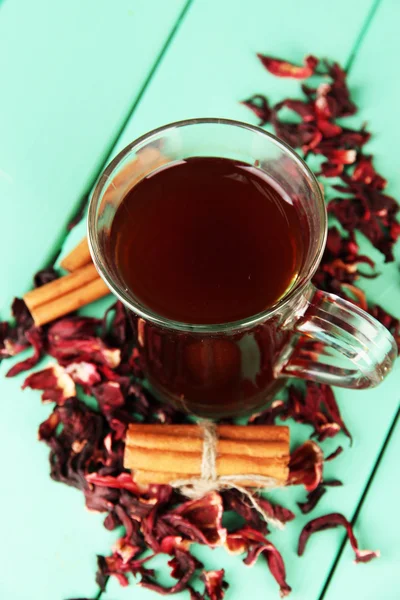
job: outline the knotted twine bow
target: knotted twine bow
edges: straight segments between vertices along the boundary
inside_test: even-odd
[[[217,456],[217,447],[218,439],[216,425],[212,421],[204,419],[197,424],[202,428],[203,434],[203,446],[201,468],[201,474],[199,478],[193,478],[179,479],[169,482],[171,486],[180,490],[181,493],[192,499],[197,499],[212,491],[219,491],[225,489],[235,489],[242,493],[268,524],[280,529],[284,529],[284,524],[278,519],[267,514],[260,504],[257,500],[254,494],[237,482],[249,481],[259,483],[263,489],[273,489],[283,487],[281,483],[273,477],[258,475],[244,474],[217,476],[216,462]]]

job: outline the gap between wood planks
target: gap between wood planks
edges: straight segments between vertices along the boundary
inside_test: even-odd
[[[385,439],[378,456],[373,466],[372,471],[363,491],[360,499],[352,519],[350,524],[354,527],[356,523],[366,498],[376,476],[380,465],[384,457],[386,450],[389,445],[397,426],[400,422],[400,408],[399,408]],[[340,547],[333,565],[332,566],[328,575],[321,593],[317,600],[323,600],[326,593],[332,580],[341,557],[348,540],[346,535]]]
[[[375,0],[371,8],[367,14],[366,18],[355,41],[355,42],[345,66],[345,71],[349,74],[355,59],[359,51],[365,37],[370,27],[374,17],[380,5],[383,0]]]
[[[351,521],[352,526],[355,525],[364,503],[385,453],[400,418],[400,410],[399,408],[388,431],[380,451],[376,459],[371,472],[360,498]],[[348,75],[351,71],[352,67],[371,25],[377,11],[383,0],[375,0],[360,30],[360,32],[355,42],[346,65],[346,71]],[[323,600],[335,573],[347,542],[347,537],[345,536],[337,554],[333,564],[328,574],[322,590],[317,600]]]
[[[140,102],[145,92],[156,72],[169,47],[173,41],[185,18],[194,0],[187,0],[161,50],[147,76],[139,92],[127,113],[125,118],[118,129],[107,148],[101,161],[100,166],[97,170],[88,188],[82,196],[82,200],[90,191],[94,185],[97,179],[107,165],[114,147],[122,134],[136,108]],[[58,240],[56,240],[55,245],[57,249],[55,254],[48,260],[51,264],[58,255],[69,232],[65,232],[60,235]],[[105,591],[99,589],[98,593],[94,596],[93,600],[100,600],[102,595],[106,592],[107,585],[109,580],[109,577],[106,582]]]

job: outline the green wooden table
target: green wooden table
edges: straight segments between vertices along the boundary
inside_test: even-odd
[[[10,299],[30,289],[32,273],[43,265],[61,245],[66,252],[83,234],[80,226],[67,237],[65,224],[110,157],[138,135],[167,122],[197,116],[219,116],[255,122],[238,100],[260,91],[274,100],[297,92],[297,82],[278,80],[267,74],[255,57],[257,51],[299,61],[308,53],[334,58],[350,68],[350,82],[362,111],[356,122],[369,121],[376,135],[369,147],[390,184],[389,192],[400,197],[400,171],[397,151],[400,129],[397,113],[400,84],[398,73],[400,4],[395,0],[335,0],[329,3],[318,0],[249,0],[71,0],[62,3],[51,0],[4,0],[0,5],[0,53],[2,88],[0,100],[0,195],[2,223],[0,239],[0,317],[7,318]],[[95,582],[96,554],[107,553],[116,536],[102,528],[103,516],[85,511],[82,494],[51,481],[48,474],[47,448],[37,442],[37,427],[50,411],[35,391],[19,391],[23,377],[4,379],[9,363],[0,365],[1,435],[2,474],[0,480],[1,535],[0,560],[0,598],[6,600],[62,600],[75,597],[99,598]],[[398,502],[398,463],[400,436],[396,423],[399,401],[399,364],[381,387],[366,392],[336,391],[342,412],[353,433],[355,444],[329,466],[328,476],[339,472],[346,485],[325,495],[311,517],[335,510],[343,512],[355,525],[362,547],[381,549],[382,557],[368,565],[355,565],[341,530],[322,533],[311,540],[305,558],[296,558],[298,532],[309,516],[299,518],[283,532],[271,534],[285,556],[293,600],[396,599],[400,598]],[[208,568],[225,568],[231,585],[226,599],[239,600],[250,592],[254,600],[278,597],[277,586],[262,564],[248,570],[237,557],[228,557],[223,550],[198,550]],[[362,241],[363,247],[376,258],[382,277],[364,282],[369,297],[400,317],[399,247],[395,264],[387,265]],[[101,600],[155,599],[154,593],[134,587],[122,588],[111,579]],[[286,506],[293,507],[304,491],[282,492]],[[107,300],[85,310],[92,314],[103,309]],[[295,429],[295,438],[305,434]]]

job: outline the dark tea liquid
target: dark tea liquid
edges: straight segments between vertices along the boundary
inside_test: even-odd
[[[117,269],[126,287],[142,304],[161,316],[181,322],[196,324],[226,323],[252,316],[276,304],[295,281],[302,263],[303,249],[299,218],[290,198],[260,169],[232,160],[209,157],[197,157],[171,164],[146,177],[129,191],[116,212],[111,231],[111,247]]]
[[[306,236],[290,198],[258,168],[225,159],[199,157],[177,162],[151,174],[130,190],[117,210],[111,229],[110,248],[119,280],[141,304],[163,317],[190,324],[216,324],[227,323],[255,315],[277,303],[293,285],[301,267]],[[292,333],[281,328],[281,315],[277,315],[256,326],[221,332],[181,331],[168,327],[160,327],[139,318],[134,321],[143,369],[155,393],[180,408],[198,415],[215,418],[249,412],[257,408],[284,383],[275,377],[274,368]]]

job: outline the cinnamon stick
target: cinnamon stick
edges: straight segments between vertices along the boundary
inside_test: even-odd
[[[147,471],[152,470],[156,467],[158,471],[170,473],[192,474],[201,475],[201,454],[189,452],[178,452],[162,450],[149,450],[145,448],[126,446],[125,451],[124,464],[125,468],[135,469]],[[286,479],[289,456],[265,458],[235,455],[223,455],[219,454],[216,460],[217,475],[224,475],[249,474],[269,476],[282,480]]]
[[[179,452],[202,454],[203,441],[200,437],[176,436],[137,432],[132,438],[130,435],[126,443],[129,448],[146,448],[152,450],[167,450]],[[287,442],[283,441],[263,441],[218,439],[217,446],[217,450],[219,454],[230,455],[255,456],[269,458],[284,456],[287,454],[288,448]]]
[[[89,264],[65,276],[59,278],[51,282],[26,293],[24,296],[24,300],[28,308],[31,312],[37,307],[47,303],[77,289],[82,287],[95,279],[99,278],[98,272],[93,264]]]
[[[68,293],[30,310],[36,326],[41,326],[57,318],[61,317],[86,305],[110,293],[110,290],[100,277],[98,277],[79,288],[75,289]]]
[[[235,440],[270,441],[285,441],[288,445],[290,432],[289,427],[285,426],[253,425],[242,426],[240,425],[217,425],[217,432],[218,439]],[[196,438],[203,439],[203,433],[201,428],[197,425],[176,424],[172,425],[166,424],[139,424],[135,423],[129,425],[126,441],[127,444],[134,443],[134,437],[138,434],[149,434]]]
[[[61,263],[61,267],[70,272],[73,272],[82,267],[92,262],[90,251],[87,238],[85,237],[73,250],[62,259]]]

